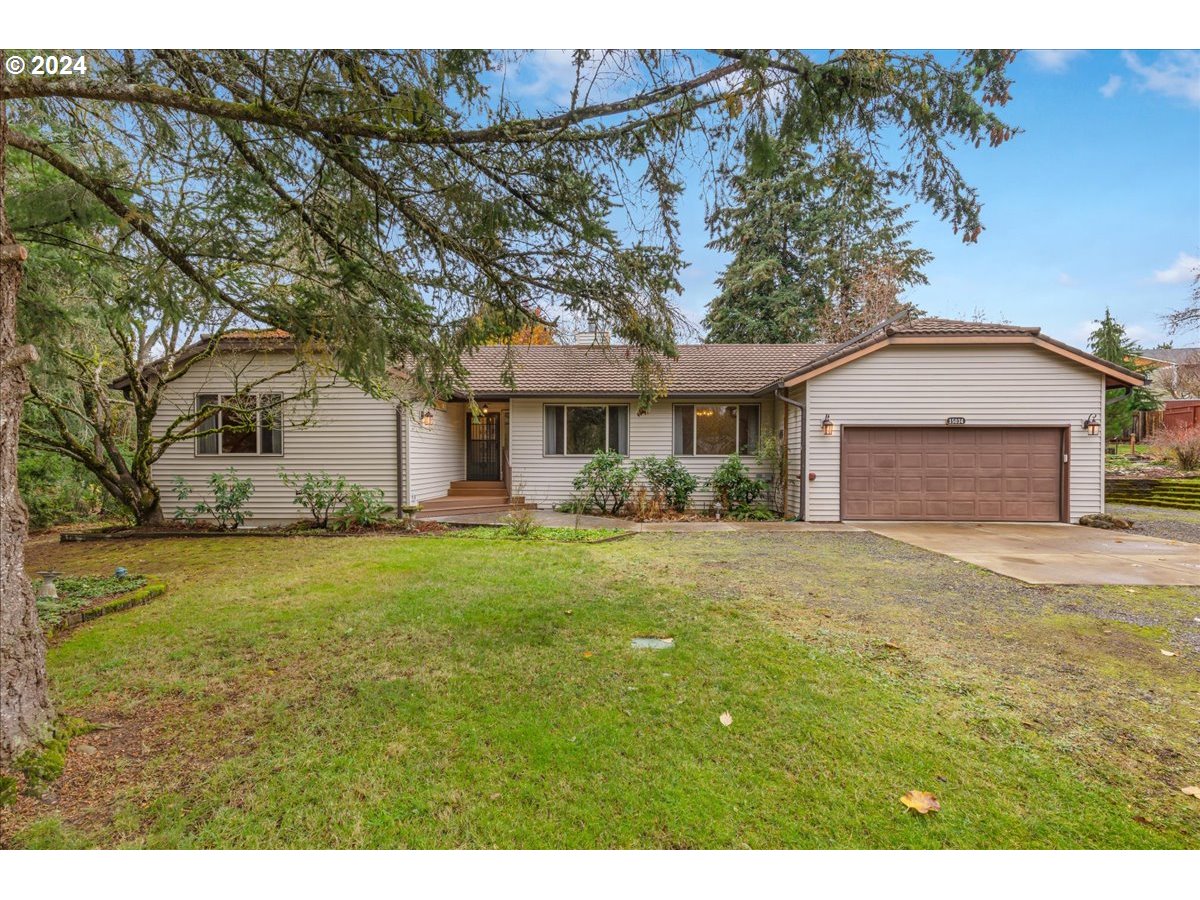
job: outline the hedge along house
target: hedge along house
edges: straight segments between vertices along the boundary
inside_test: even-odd
[[[1142,384],[1142,376],[1045,336],[1036,328],[928,319],[884,323],[843,345],[688,345],[663,364],[664,396],[639,415],[632,354],[590,333],[578,345],[482,347],[466,359],[469,379],[462,394],[434,406],[408,406],[370,396],[332,375],[319,382],[303,425],[264,435],[260,424],[255,441],[197,438],[170,447],[153,471],[164,490],[180,474],[201,498],[210,472],[232,467],[255,480],[251,524],[294,519],[299,513],[275,473],[325,470],[382,491],[388,504],[421,504],[423,516],[504,508],[515,498],[544,509],[568,500],[575,475],[595,451],[605,449],[637,458],[674,455],[703,483],[722,460],[736,452],[759,477],[772,478],[771,466],[757,461],[757,450],[769,435],[784,449],[782,480],[774,494],[786,515],[813,521],[881,519],[1069,522],[1103,509],[1105,390]],[[167,421],[207,397],[231,392],[216,356],[174,384],[161,414]],[[292,350],[284,337],[238,353],[240,367],[285,368]],[[693,502],[702,507],[712,498],[702,487]],[[511,363],[512,381],[505,383],[506,358]]]

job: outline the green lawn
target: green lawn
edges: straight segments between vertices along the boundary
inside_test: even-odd
[[[22,800],[0,818],[8,846],[255,847],[1200,847],[1200,802],[1178,791],[1200,781],[1196,625],[1195,589],[1032,589],[957,562],[866,534],[661,534],[599,544],[525,542],[503,537],[207,539],[34,546],[29,564],[80,574],[107,572],[119,564],[170,584],[166,597],[83,626],[53,643],[50,666],[59,709],[109,727],[75,740],[56,803]],[[943,810],[925,818],[906,811],[898,798],[911,788],[934,791]],[[643,635],[673,636],[675,650],[633,651],[628,641]]]

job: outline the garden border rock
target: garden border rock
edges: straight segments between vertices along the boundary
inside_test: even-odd
[[[58,623],[45,629],[45,634],[48,639],[80,624],[114,613],[145,604],[165,593],[168,586],[162,582],[152,582],[132,591],[108,599],[96,605],[65,614]]]

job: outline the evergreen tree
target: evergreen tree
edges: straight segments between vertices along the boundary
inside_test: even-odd
[[[1110,310],[1106,307],[1105,315],[1088,338],[1088,346],[1094,356],[1138,372],[1146,372],[1146,367],[1138,365],[1136,361],[1141,352],[1135,342],[1129,338],[1123,325],[1113,318]],[[1153,410],[1159,408],[1159,402],[1146,387],[1137,387],[1129,391],[1118,389],[1108,390],[1106,397],[1106,437],[1111,440],[1119,438],[1129,433],[1134,425],[1134,412]]]
[[[979,199],[950,158],[956,143],[999,145],[1015,133],[993,109],[1008,101],[1010,50],[969,50],[955,60],[883,50],[839,50],[821,58],[796,50],[717,50],[705,56],[659,51],[575,51],[576,80],[568,103],[549,112],[534,111],[504,90],[504,70],[521,59],[503,51],[142,50],[89,51],[86,77],[9,76],[0,50],[0,521],[0,738],[0,767],[45,734],[51,715],[42,639],[30,586],[23,573],[27,514],[16,487],[17,433],[35,347],[17,342],[17,300],[29,253],[29,235],[16,235],[6,216],[6,161],[35,156],[83,190],[115,217],[127,246],[190,289],[157,295],[167,305],[201,296],[213,304],[333,348],[342,371],[371,390],[379,389],[390,364],[406,360],[412,386],[436,400],[465,382],[464,352],[488,340],[495,315],[518,331],[551,306],[608,322],[632,347],[642,403],[658,395],[657,354],[674,352],[674,296],[679,290],[678,197],[688,154],[712,161],[710,183],[720,183],[731,143],[752,126],[766,133],[782,128],[815,146],[835,133],[852,135],[869,149],[885,134],[905,149],[895,180],[973,240],[981,227]],[[125,173],[108,166],[107,146],[121,146],[132,167]],[[610,96],[596,102],[580,91],[581,84],[611,85]]]
[[[927,282],[921,268],[932,258],[930,252],[912,246],[906,235],[913,223],[905,218],[906,207],[891,202],[892,178],[871,165],[865,155],[842,143],[821,157],[790,141],[754,134],[747,140],[744,170],[733,179],[733,202],[709,215],[708,224],[714,238],[709,246],[734,254],[717,283],[721,292],[710,302],[705,320],[709,341],[724,343],[783,343],[836,338],[830,323],[858,321],[864,311],[887,313],[878,303],[880,280],[890,282],[893,312],[904,308],[898,297],[903,288]]]

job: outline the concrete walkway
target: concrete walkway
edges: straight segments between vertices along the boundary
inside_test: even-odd
[[[840,523],[772,522],[703,521],[683,522],[651,522],[641,523],[619,518],[586,515],[578,517],[550,510],[533,510],[539,525],[551,527],[616,528],[639,533],[648,532],[689,533],[716,532],[826,532],[841,531],[854,532],[862,529]],[[430,517],[433,521],[458,525],[498,525],[507,512],[486,512]]]
[[[955,558],[1031,584],[1165,585],[1200,585],[1200,544],[1062,524],[904,522],[862,523],[861,527],[874,533]]]

